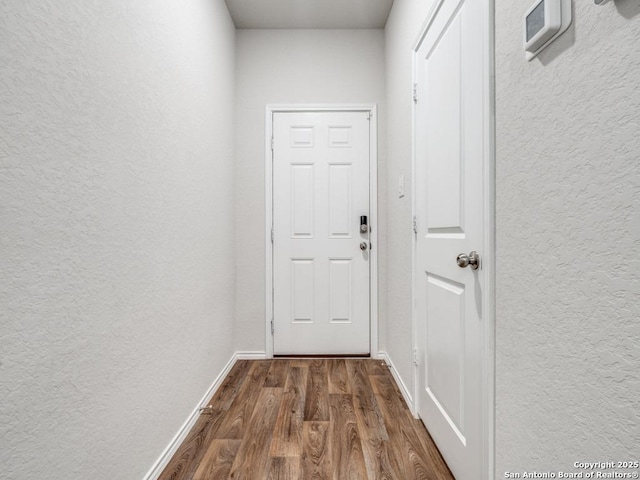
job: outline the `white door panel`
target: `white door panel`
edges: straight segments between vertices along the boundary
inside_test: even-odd
[[[482,255],[484,247],[484,200],[485,104],[486,72],[483,66],[486,33],[485,0],[443,1],[416,54],[417,103],[415,113],[415,170],[417,230],[416,239],[416,288],[417,343],[420,359],[418,369],[418,411],[457,480],[475,480],[483,477],[482,404],[482,349],[483,343],[482,292],[485,282],[482,269],[460,268],[456,261],[458,254],[477,251]]]
[[[367,112],[276,112],[273,118],[274,149],[273,156],[273,211],[274,233],[273,259],[274,303],[274,354],[369,354],[370,337],[369,288],[369,234],[360,232],[360,215],[369,216],[369,121]],[[359,244],[364,241],[368,248],[362,252]]]

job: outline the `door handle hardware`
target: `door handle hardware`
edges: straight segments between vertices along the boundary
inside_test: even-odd
[[[479,268],[480,260],[479,254],[475,251],[472,251],[467,255],[463,253],[459,254],[456,259],[457,265],[461,268],[465,268],[469,265],[473,270],[477,270]]]
[[[365,242],[361,242],[360,245],[360,249],[364,251],[365,250],[367,250],[367,243]]]

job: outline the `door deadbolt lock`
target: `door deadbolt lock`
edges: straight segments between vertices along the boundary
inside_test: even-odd
[[[368,228],[368,221],[367,216],[361,216],[360,219],[360,232],[363,233],[367,233],[369,229]]]
[[[474,270],[478,270],[480,263],[480,257],[476,251],[472,251],[467,255],[463,253],[459,254],[456,259],[457,265],[461,268],[465,268],[469,266]]]

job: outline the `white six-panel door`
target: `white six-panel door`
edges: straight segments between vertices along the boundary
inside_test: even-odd
[[[274,355],[305,354],[368,354],[370,349],[369,233],[360,233],[360,216],[369,216],[369,172],[370,140],[368,112],[274,112],[273,117],[273,263]]]
[[[484,251],[484,168],[486,160],[486,138],[488,74],[485,67],[487,30],[486,0],[446,0],[441,3],[417,50],[415,58],[417,101],[415,112],[415,206],[417,218],[415,287],[418,364],[417,410],[457,480],[475,480],[487,478],[483,453],[483,346],[484,336],[483,299],[486,286],[482,263]],[[460,268],[457,261],[458,254],[469,254],[476,250],[480,256],[480,269]]]

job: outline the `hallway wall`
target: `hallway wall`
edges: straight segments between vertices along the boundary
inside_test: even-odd
[[[235,30],[223,2],[205,0],[109,2],[26,0],[0,3],[0,466],[0,477],[7,480],[42,479],[141,479],[166,446],[233,354],[234,262],[233,225],[234,48]]]
[[[412,88],[413,81],[412,48],[433,1],[409,0],[395,0],[385,29],[386,89],[388,117],[387,122],[387,139],[386,196],[382,197],[381,204],[385,207],[388,220],[386,257],[388,265],[386,299],[388,316],[387,331],[387,352],[410,395],[414,393],[412,353],[413,346],[412,331],[412,169]],[[402,174],[405,178],[405,197],[397,198],[398,180]]]
[[[522,45],[522,16],[531,3],[527,0],[496,0],[497,191],[496,478],[503,478],[506,471],[573,471],[573,462],[632,457],[640,442],[639,350],[640,260],[634,253],[640,245],[640,140],[638,72],[640,68],[640,1],[614,0],[597,7],[593,2],[574,2],[575,20],[567,33],[532,62],[526,62]],[[398,199],[395,191],[399,174],[409,180],[411,172],[411,47],[433,1],[396,0],[385,29],[388,119],[387,211],[388,313],[387,350],[404,383],[412,389],[411,340],[411,199]]]
[[[640,440],[640,274],[640,259],[635,253],[640,245],[640,87],[640,1],[616,0],[597,6],[591,1],[574,1],[574,22],[568,31],[530,63],[525,60],[522,45],[522,15],[531,4],[529,0],[496,0],[497,191],[497,335],[496,476],[502,478],[505,471],[539,470],[572,471],[573,462],[583,460],[600,461],[637,457]]]
[[[384,166],[385,139],[384,42],[383,31],[378,29],[348,30],[248,30],[238,29],[236,40],[237,51],[236,132],[236,299],[235,348],[240,351],[265,351],[265,154],[265,108],[267,104],[324,103],[374,103],[378,105],[379,163]],[[381,168],[379,185],[380,195],[384,194],[383,181],[385,171]],[[379,231],[384,231],[384,217],[380,214]],[[384,318],[385,306],[381,300],[380,317]],[[379,238],[379,249],[384,250],[384,238]],[[385,266],[381,261],[380,270],[383,279]],[[380,284],[380,290],[384,291],[385,284]]]

